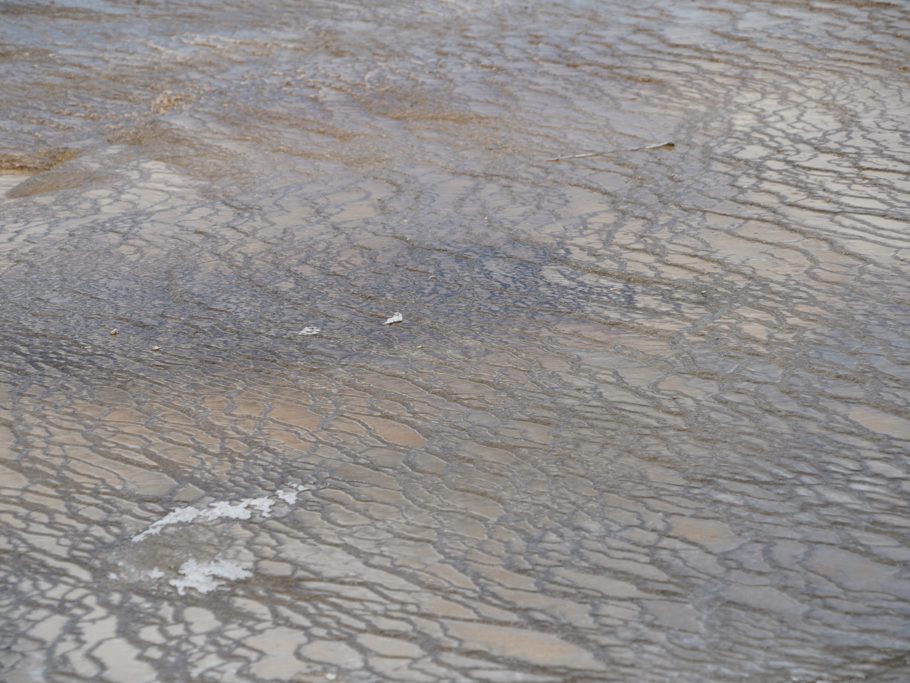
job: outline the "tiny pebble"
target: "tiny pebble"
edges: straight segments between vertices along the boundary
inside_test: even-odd
[[[160,351],[160,346],[154,345],[156,346],[152,346],[151,349],[153,352],[157,352]]]
[[[111,336],[115,336],[119,334],[119,330],[116,328],[114,328],[110,330],[110,334]]]

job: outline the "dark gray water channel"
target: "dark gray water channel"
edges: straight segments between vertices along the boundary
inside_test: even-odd
[[[906,3],[693,1],[593,2],[227,2],[63,0],[0,3],[0,680],[6,683],[104,683],[320,681],[899,683],[910,680],[910,10]]]

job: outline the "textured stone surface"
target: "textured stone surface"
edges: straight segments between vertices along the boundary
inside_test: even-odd
[[[703,2],[156,2],[86,2],[0,4],[0,677],[5,682],[562,681],[794,683],[910,680],[910,398],[909,10],[904,4]],[[210,593],[174,587],[188,564],[220,571]],[[398,310],[404,322],[381,325]]]

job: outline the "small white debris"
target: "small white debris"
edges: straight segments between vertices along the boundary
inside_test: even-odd
[[[247,500],[247,504],[260,512],[265,517],[270,516],[272,508],[274,504],[274,500],[269,497],[260,497],[262,498],[250,499]]]
[[[159,352],[161,347],[157,345],[155,345],[151,347],[151,351],[155,352]]]
[[[404,318],[400,312],[396,312],[382,324],[389,325],[402,322]]]
[[[119,330],[116,328],[114,328],[110,330],[110,335],[112,336],[116,336],[119,334]]]
[[[156,567],[147,572],[148,579],[157,580],[165,577],[165,572],[160,569]]]
[[[179,571],[183,576],[169,581],[170,585],[177,588],[178,594],[183,595],[186,589],[194,589],[202,593],[209,593],[224,583],[218,579],[233,581],[250,577],[251,573],[247,570],[232,562],[225,560],[216,560],[202,564],[192,559],[184,562]]]
[[[276,492],[276,496],[283,501],[289,505],[293,505],[296,503],[298,494],[297,491],[290,491],[278,490]]]
[[[262,497],[242,500],[235,503],[227,501],[217,501],[210,504],[206,510],[193,507],[178,508],[152,524],[144,531],[132,537],[132,542],[139,542],[150,536],[156,536],[167,526],[194,522],[198,520],[203,521],[212,521],[223,518],[237,520],[247,520],[251,518],[253,510],[257,511],[264,517],[268,517],[275,502],[271,497]]]
[[[192,522],[202,514],[202,511],[192,507],[185,507],[176,509],[161,519],[152,524],[149,528],[132,538],[132,542],[138,542],[149,536],[158,535],[162,528],[175,524],[186,523]]]
[[[289,505],[293,505],[296,504],[299,493],[305,491],[309,490],[309,487],[302,484],[293,485],[293,490],[277,490],[275,496]]]
[[[332,681],[336,679],[336,674],[332,672],[328,672],[324,675],[326,679]]]
[[[314,326],[306,326],[296,334],[300,336],[313,336],[318,334],[321,332],[321,328]]]

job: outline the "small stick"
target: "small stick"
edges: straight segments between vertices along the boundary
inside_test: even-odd
[[[593,157],[618,153],[623,152],[630,152],[645,151],[665,148],[670,149],[675,148],[675,142],[671,141],[661,143],[653,144],[634,148],[582,153],[570,155],[551,158],[546,159],[546,161],[558,161]]]

